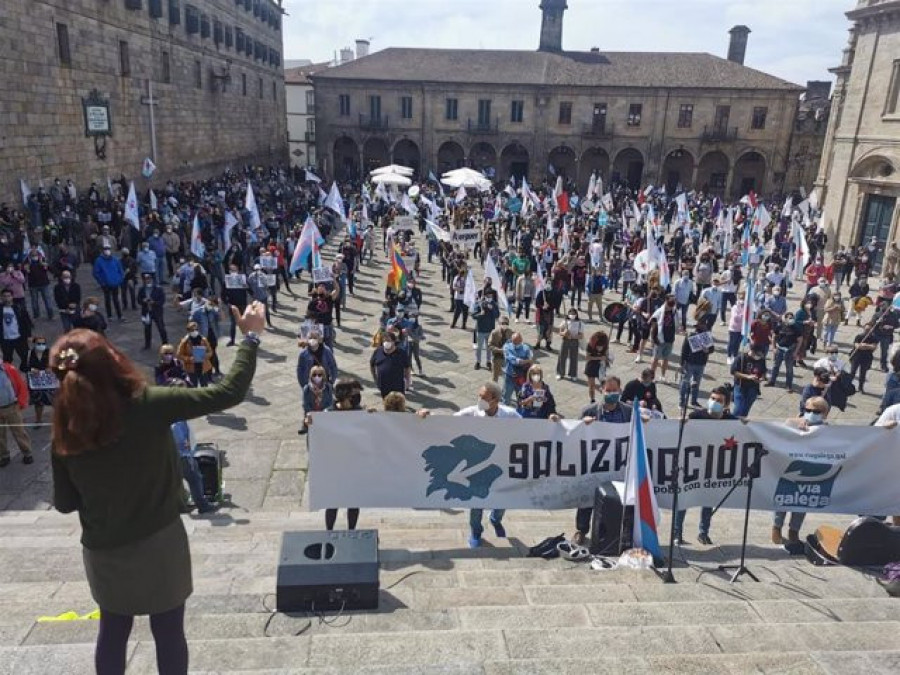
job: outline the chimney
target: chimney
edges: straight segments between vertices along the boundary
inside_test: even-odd
[[[342,65],[353,61],[355,57],[353,49],[349,48],[342,48],[340,51],[340,64]]]
[[[600,50],[600,48],[598,47],[591,47],[590,52],[593,53],[599,54]]]
[[[745,60],[748,38],[751,31],[746,25],[736,25],[728,32],[731,36],[729,46],[727,60],[743,65]]]
[[[542,0],[539,6],[543,13],[539,47],[539,51],[562,52],[562,41],[563,19],[564,11],[568,8],[566,0]]]
[[[359,39],[355,41],[356,47],[356,55],[357,59],[362,58],[369,55],[370,45],[370,41],[363,39]]]

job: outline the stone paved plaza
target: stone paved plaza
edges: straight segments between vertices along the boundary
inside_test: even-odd
[[[666,672],[717,673],[894,673],[900,671],[900,605],[884,593],[871,574],[845,568],[817,568],[769,544],[770,513],[751,514],[749,564],[762,581],[729,584],[716,565],[737,560],[743,512],[723,511],[712,520],[713,547],[696,545],[696,513],[689,513],[684,535],[691,541],[675,553],[677,584],[664,586],[653,572],[595,572],[574,563],[524,559],[524,549],[547,536],[572,531],[572,512],[510,512],[507,517],[508,541],[486,536],[486,546],[473,552],[466,547],[467,523],[464,511],[363,510],[359,526],[380,530],[382,605],[377,613],[349,613],[329,626],[315,618],[276,616],[264,631],[274,600],[276,560],[283,530],[323,528],[323,514],[309,512],[306,504],[307,442],[296,434],[300,416],[295,334],[306,300],[306,283],[291,286],[303,297],[282,293],[274,330],[265,335],[252,394],[236,409],[194,423],[198,441],[216,441],[227,454],[225,477],[226,507],[210,518],[185,517],[193,549],[195,594],[189,601],[187,626],[193,672],[400,673],[591,673]],[[77,516],[52,512],[46,427],[32,432],[37,462],[25,467],[16,453],[0,479],[0,674],[92,672],[96,621],[38,623],[35,618],[73,610],[83,615],[94,609],[82,568]],[[449,330],[448,301],[438,265],[422,264],[425,378],[414,377],[411,404],[448,412],[473,403],[487,371],[475,371],[470,331]],[[381,257],[363,272],[338,334],[337,360],[341,372],[360,376],[367,388],[363,403],[377,403],[368,373],[369,344],[387,267]],[[875,415],[885,375],[873,371],[869,395],[857,395],[834,422],[868,424]],[[124,325],[112,320],[109,336],[148,367],[157,353],[142,351],[141,324],[133,311]],[[798,395],[768,387],[753,409],[753,418],[780,419],[796,414]],[[129,673],[155,673],[155,653],[146,620],[138,620],[131,647]],[[584,378],[576,382],[549,380],[563,415],[574,416],[588,400]],[[616,344],[614,373],[630,380],[641,368]],[[704,389],[727,381],[723,352],[713,354]],[[659,385],[665,410],[676,413],[678,392],[672,383]],[[803,534],[823,522],[846,526],[850,516],[811,515]],[[168,308],[167,322],[172,338],[180,336],[185,317]],[[843,351],[856,332],[852,325],[838,333]],[[798,368],[795,388],[809,382],[811,371]],[[546,371],[553,372],[556,356],[539,353]],[[58,324],[40,320],[37,325],[54,338]],[[223,370],[232,362],[233,350],[222,346]],[[717,348],[724,344],[725,328],[716,325]],[[83,268],[78,278],[88,290],[89,269]],[[532,344],[534,329],[519,324]]]

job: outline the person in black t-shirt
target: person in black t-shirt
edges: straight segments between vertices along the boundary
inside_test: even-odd
[[[859,373],[859,383],[858,390],[860,394],[865,394],[864,387],[867,373],[871,366],[874,358],[874,353],[879,341],[874,330],[874,323],[870,321],[864,327],[863,332],[859,333],[854,339],[854,349],[850,357],[851,367],[850,377],[852,381]]]
[[[747,417],[753,404],[760,394],[760,383],[765,379],[767,371],[763,355],[758,352],[754,346],[750,345],[746,352],[738,356],[732,364],[731,371],[734,378],[734,397],[733,414],[740,418]]]
[[[629,381],[625,386],[621,397],[622,403],[631,404],[635,399],[645,402],[647,409],[662,411],[661,403],[658,398],[657,394],[657,390],[652,370],[647,368],[642,371],[640,378]]]

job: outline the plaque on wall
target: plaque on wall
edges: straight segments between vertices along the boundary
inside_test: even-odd
[[[87,97],[82,99],[84,115],[85,129],[85,135],[89,137],[94,136],[107,136],[111,135],[112,131],[110,108],[109,100],[103,98],[99,91],[95,89],[90,92]]]

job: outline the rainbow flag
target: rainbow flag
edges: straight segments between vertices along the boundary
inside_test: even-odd
[[[632,412],[630,443],[630,454],[626,470],[625,503],[634,506],[633,537],[633,547],[646,549],[657,561],[663,559],[657,532],[659,520],[659,511],[655,496],[653,481],[650,473],[643,424],[640,413],[639,401],[635,399]]]
[[[318,249],[325,241],[311,217],[308,217],[303,226],[292,256],[289,268],[289,272],[293,274],[307,267],[307,263],[314,254],[318,256]]]
[[[406,287],[408,282],[409,274],[404,262],[395,243],[392,247],[391,266],[391,270],[388,276],[389,283],[394,289],[398,291]]]

